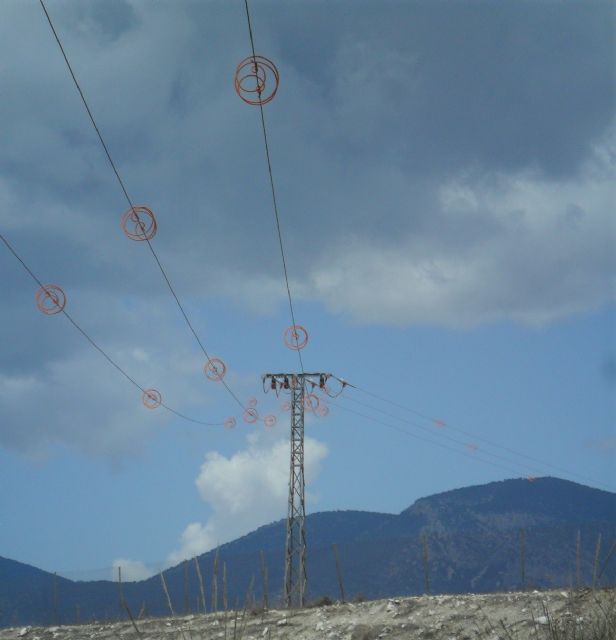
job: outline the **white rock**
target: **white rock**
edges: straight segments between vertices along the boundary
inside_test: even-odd
[[[387,604],[386,609],[387,612],[391,612],[396,611],[400,603],[400,600],[389,599]]]
[[[265,637],[268,633],[269,629],[270,628],[266,626],[263,631],[262,636]]]
[[[316,632],[323,631],[325,628],[325,626],[323,622],[319,622],[316,624],[315,631],[318,631]]]
[[[287,618],[283,618],[277,622],[277,626],[285,626],[289,623],[288,622]]]
[[[22,637],[28,634],[32,628],[31,626],[26,626],[28,627],[24,627],[19,631],[18,636],[21,637]]]
[[[559,594],[563,597],[567,598],[568,596],[569,595],[565,592],[564,591],[560,592],[561,593]]]
[[[543,625],[547,625],[548,623],[549,622],[547,617],[545,616],[540,616],[536,618],[536,622],[539,624]]]

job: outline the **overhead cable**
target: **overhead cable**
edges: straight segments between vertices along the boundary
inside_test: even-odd
[[[88,342],[93,347],[126,379],[146,396],[150,390],[145,388],[141,385],[130,375],[91,337],[71,315],[63,307],[58,311],[63,314],[71,324]],[[47,286],[41,281],[20,256],[3,234],[0,233],[0,239],[34,281],[45,291]],[[221,426],[223,423],[213,423],[200,420],[184,415],[161,401],[158,404],[170,412],[181,418],[190,422],[207,426]]]
[[[474,453],[470,453],[460,449],[455,448],[441,442],[419,435],[397,426],[374,417],[355,410],[340,404],[339,400],[334,402],[330,403],[332,407],[339,409],[374,422],[392,430],[412,438],[420,440],[440,447],[459,454],[467,456],[500,469],[519,474],[519,470],[484,458]]]
[[[259,99],[256,103],[259,107],[261,125],[264,143],[266,159],[272,198],[274,216],[280,251],[287,294],[290,315],[293,327],[297,327],[289,281],[287,265],[284,248],[274,180],[265,118],[263,106],[263,102]],[[248,0],[244,0],[247,23],[248,27],[253,60],[256,68],[258,55],[256,55],[252,25],[248,4]],[[300,349],[298,347],[297,352],[302,373],[304,373],[304,369],[302,357]]]
[[[426,414],[399,403],[347,382],[347,386],[383,402],[408,412],[435,425],[458,432],[515,456],[525,459],[541,466],[595,485],[604,487],[611,491],[615,489],[606,484],[588,476],[572,471],[498,443],[477,434],[461,428],[447,421],[431,417]],[[426,430],[426,427],[409,420],[393,416],[381,409],[361,402],[348,396],[344,397],[388,416]],[[445,434],[439,428],[439,433],[451,440],[456,440]],[[515,463],[530,468],[527,464]],[[490,454],[496,457],[498,454]]]
[[[135,207],[129,195],[124,182],[106,144],[68,58],[60,38],[56,30],[43,0],[39,0],[54,37],[58,45],[75,86],[78,92],[110,165],[114,173],[129,207],[129,211],[134,211]],[[205,346],[193,326],[148,236],[141,238],[146,241],[153,257],[188,327],[208,361],[212,360]],[[221,378],[220,380],[233,399],[244,409],[243,404],[229,386],[227,382]]]

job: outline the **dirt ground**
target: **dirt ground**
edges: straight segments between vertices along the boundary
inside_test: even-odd
[[[59,627],[28,627],[0,629],[0,640],[289,640],[394,640],[398,639],[443,640],[540,640],[544,638],[564,640],[616,639],[616,589],[596,591],[555,591],[494,594],[472,594],[410,597],[355,603],[337,604],[300,610],[243,611],[179,617],[136,620],[134,626],[130,620],[109,624],[96,623]]]

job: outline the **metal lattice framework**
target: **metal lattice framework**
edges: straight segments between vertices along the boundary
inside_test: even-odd
[[[286,608],[303,607],[305,602],[307,578],[306,569],[305,497],[304,462],[304,424],[305,400],[308,396],[306,389],[306,384],[326,390],[326,381],[332,376],[327,373],[269,373],[263,375],[264,390],[272,389],[277,393],[282,392],[290,394],[291,429],[290,434],[290,471],[285,556],[284,601]]]
[[[305,384],[303,377],[291,390],[291,445],[288,507],[285,556],[285,577],[284,590],[285,604],[288,608],[295,606],[303,607],[306,588],[306,546],[305,523],[304,440],[304,406]]]

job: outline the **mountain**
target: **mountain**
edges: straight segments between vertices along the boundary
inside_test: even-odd
[[[308,548],[308,597],[313,600],[325,595],[335,599],[340,597],[332,544],[338,547],[346,598],[360,594],[368,598],[418,594],[427,591],[445,593],[505,590],[526,587],[549,587],[574,585],[578,579],[578,539],[579,535],[579,582],[591,584],[599,535],[602,541],[598,556],[598,569],[607,564],[600,579],[602,584],[616,581],[616,554],[608,555],[616,539],[616,494],[549,477],[533,480],[509,480],[448,491],[418,500],[398,515],[352,511],[322,512],[306,517]],[[0,626],[61,623],[126,616],[119,604],[119,586],[111,581],[73,582],[0,556]],[[244,604],[250,583],[256,604],[263,600],[262,559],[267,567],[270,606],[280,603],[284,568],[285,521],[280,521],[262,527],[219,548],[218,607],[223,606],[223,563],[226,569],[228,607]],[[199,609],[200,591],[194,560],[166,570],[166,585],[176,614]],[[123,594],[133,615],[164,615],[170,613],[159,575],[146,580],[122,584]],[[208,552],[198,558],[205,585],[207,609],[211,609],[215,552]]]

